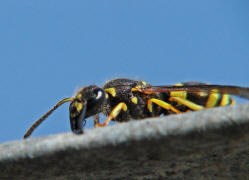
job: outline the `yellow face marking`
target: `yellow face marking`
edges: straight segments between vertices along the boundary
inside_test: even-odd
[[[219,91],[215,90],[212,90],[212,92],[209,96],[207,101],[205,107],[209,108],[214,107],[217,103],[218,99],[219,99],[221,94],[217,92]],[[215,93],[216,92],[218,93]]]
[[[137,97],[132,97],[131,100],[134,104],[137,104],[138,100]]]
[[[107,100],[109,97],[109,96],[106,92],[105,95]]]
[[[81,111],[83,107],[82,103],[77,102],[76,101],[75,106],[78,112],[80,112]]]
[[[105,89],[105,93],[106,92],[110,94],[114,97],[116,96],[116,92],[115,88],[107,88],[109,89]]]

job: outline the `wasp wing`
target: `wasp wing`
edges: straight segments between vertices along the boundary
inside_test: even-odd
[[[206,92],[210,93],[214,93],[221,92],[219,93],[234,95],[239,96],[243,98],[249,99],[249,88],[247,87],[234,86],[226,85],[212,85],[201,83],[197,84],[199,83],[193,82],[195,83],[190,83],[179,85],[181,86],[176,85],[164,86],[153,86],[142,88],[139,89],[139,91],[144,93],[146,94],[150,94],[158,92],[165,92],[180,91],[184,91],[194,93]]]

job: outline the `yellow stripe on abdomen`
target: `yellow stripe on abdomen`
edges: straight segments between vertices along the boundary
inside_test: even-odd
[[[187,97],[187,92],[185,91],[171,91],[170,94],[171,97],[179,97],[183,99],[186,99]]]
[[[223,94],[221,101],[219,105],[222,106],[233,104],[237,103],[234,101],[236,100],[234,100],[227,94]]]
[[[221,94],[217,92],[218,93],[213,93],[209,94],[209,96],[206,103],[205,107],[207,108],[211,108],[217,106],[217,103],[221,97]]]
[[[171,97],[178,97],[184,99],[188,98],[187,97],[187,92],[185,91],[171,91],[170,94]],[[174,84],[174,86],[183,86],[183,84],[181,83],[177,83],[179,84]]]

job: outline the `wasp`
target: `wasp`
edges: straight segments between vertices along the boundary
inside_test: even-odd
[[[102,88],[95,85],[92,85],[82,88],[76,93],[74,97],[64,99],[59,102],[39,119],[28,129],[23,138],[29,137],[32,133],[53,111],[66,102],[71,102],[69,108],[71,131],[76,134],[82,134],[85,123],[87,118],[93,116],[94,118],[94,127],[105,127],[110,121],[125,122],[132,119],[136,120],[164,115],[177,114],[192,111],[202,110],[206,108],[210,108],[235,104],[235,100],[230,97],[230,95],[237,95],[249,99],[249,88],[236,86],[222,85],[213,85],[197,82],[188,82],[167,86],[153,86],[143,81],[127,79],[116,79],[108,81]],[[99,122],[99,113],[103,113],[108,118],[102,123]]]

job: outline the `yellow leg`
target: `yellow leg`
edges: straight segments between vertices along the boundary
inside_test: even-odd
[[[109,122],[113,119],[117,117],[121,110],[126,111],[127,111],[127,105],[124,103],[122,102],[120,103],[116,106],[114,108],[111,113],[110,113],[108,117],[104,122],[103,124],[98,123],[100,122],[95,121],[96,123],[95,122],[95,127],[103,127],[109,124]]]
[[[163,108],[167,110],[170,110],[176,113],[177,114],[181,113],[180,111],[175,108],[170,104],[164,101],[158,99],[152,98],[148,100],[147,107],[150,112],[152,112],[152,103],[154,103]]]
[[[204,109],[204,107],[196,104],[188,100],[180,98],[181,97],[170,97],[169,99],[170,101],[174,101],[186,106],[191,109],[195,111]]]

